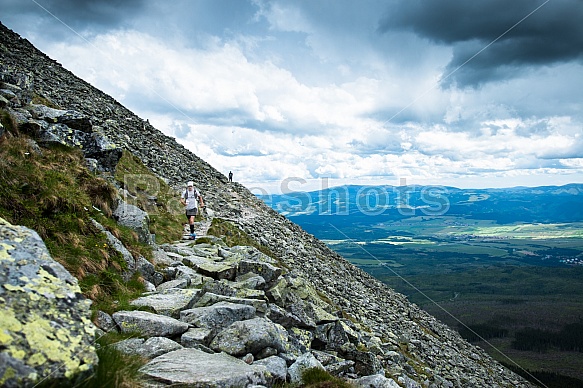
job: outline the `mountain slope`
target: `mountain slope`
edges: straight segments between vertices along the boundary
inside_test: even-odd
[[[433,384],[437,387],[455,386],[480,387],[490,386],[525,387],[531,385],[493,360],[482,350],[467,343],[456,333],[369,275],[349,263],[311,235],[267,206],[244,187],[236,183],[229,184],[226,177],[195,155],[108,96],[75,76],[5,27],[0,25],[0,79],[28,90],[62,109],[71,109],[84,113],[109,141],[133,154],[159,176],[176,188],[182,187],[187,180],[193,179],[203,194],[208,207],[214,211],[215,216],[231,220],[259,243],[266,247],[294,274],[311,281],[312,285],[347,317],[381,340],[377,349],[371,349],[382,363],[386,373],[410,388]]]

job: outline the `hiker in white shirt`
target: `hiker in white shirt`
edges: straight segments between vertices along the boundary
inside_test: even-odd
[[[180,201],[185,207],[185,213],[189,223],[190,229],[190,239],[194,240],[196,236],[194,232],[194,219],[198,212],[198,207],[204,208],[205,207],[203,198],[198,189],[194,187],[194,181],[189,181],[187,185],[187,189],[183,192],[181,196]]]

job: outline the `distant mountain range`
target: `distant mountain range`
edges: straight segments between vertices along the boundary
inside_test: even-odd
[[[473,219],[488,219],[500,224],[520,222],[537,223],[566,223],[583,221],[583,184],[572,184],[560,186],[522,187],[485,189],[464,189],[442,186],[360,186],[356,185],[342,186],[317,191],[258,196],[272,208],[302,225],[301,218],[309,217],[312,224],[319,217],[324,217],[326,223],[346,222],[357,223],[369,224],[415,217],[428,217],[451,216]]]

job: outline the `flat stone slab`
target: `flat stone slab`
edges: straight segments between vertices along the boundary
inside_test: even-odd
[[[261,385],[270,386],[267,368],[261,365],[248,365],[243,361],[224,353],[211,354],[195,349],[186,348],[167,353],[152,360],[139,370],[152,379],[152,383],[157,385],[147,385],[151,386],[166,386],[213,387],[245,387],[251,385]]]
[[[176,319],[143,311],[120,311],[113,314],[112,317],[123,333],[133,333],[135,332],[147,337],[170,337],[182,334],[188,330],[189,325]]]
[[[170,288],[170,289],[157,292],[139,298],[131,302],[131,306],[151,307],[156,313],[175,318],[179,318],[180,314],[180,311],[191,308],[198,299],[198,297],[201,293],[201,290],[197,289],[188,289]]]

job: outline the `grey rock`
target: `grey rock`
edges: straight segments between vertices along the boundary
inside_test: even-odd
[[[255,316],[256,310],[253,306],[224,302],[220,302],[211,306],[194,308],[185,310],[180,313],[180,320],[193,325],[197,327],[209,329],[214,335],[224,328],[237,321],[250,319]]]
[[[119,224],[127,227],[135,231],[138,235],[139,240],[143,243],[150,244],[149,217],[146,212],[135,206],[122,201],[120,201],[113,214],[113,215]]]
[[[263,318],[255,318],[249,320],[239,321],[235,322],[219,333],[215,336],[210,345],[213,350],[225,352],[234,356],[242,356],[248,353],[257,354],[265,348],[270,347],[275,349],[279,352],[285,352],[288,348],[288,337],[287,333],[283,327],[268,320]]]
[[[188,287],[190,284],[190,279],[184,278],[180,278],[182,279],[176,279],[161,283],[156,288],[157,291],[163,291],[175,288],[179,289],[183,289]]]
[[[139,338],[133,338],[121,341],[113,345],[115,348],[124,353],[133,355],[137,355],[147,359],[152,359],[172,351],[183,348],[180,344],[166,337],[151,337],[146,340]]]
[[[287,329],[294,327],[301,326],[302,322],[298,317],[273,303],[268,305],[268,309],[266,312],[266,317],[275,322],[280,324]]]
[[[201,294],[201,290],[193,289],[187,289],[171,288],[163,291],[156,291],[145,296],[139,298],[129,303],[133,306],[148,307],[153,309],[156,313],[176,318],[180,318],[181,311],[191,308],[198,299],[199,295]]]
[[[346,348],[346,344],[351,343],[355,345],[359,345],[360,339],[357,331],[350,327],[349,321],[343,320],[339,320],[335,322],[319,325],[315,331],[315,338],[324,343],[325,343],[327,349],[334,350],[341,350]]]
[[[181,260],[178,260],[173,256],[169,254],[162,249],[157,249],[153,251],[153,255],[154,263],[157,264],[169,266],[176,262]]]
[[[201,307],[210,306],[215,304],[219,302],[228,302],[238,304],[243,304],[251,306],[255,308],[258,313],[264,314],[267,309],[267,303],[261,300],[244,298],[233,297],[215,294],[210,292],[207,292],[196,302],[195,307]]]
[[[165,354],[152,360],[139,370],[152,379],[150,383],[154,386],[169,386],[216,387],[245,387],[252,384],[270,386],[272,380],[265,366],[259,365],[249,365],[242,361],[225,353],[215,354],[209,354],[196,349],[182,349]]]
[[[36,232],[25,227],[11,225],[0,217],[0,299],[2,303],[0,326],[2,349],[0,356],[0,374],[3,387],[33,386],[43,378],[62,378],[78,376],[90,371],[98,362],[93,342],[96,328],[90,320],[90,301],[83,297],[77,281],[63,266],[52,259],[45,245]]]
[[[208,262],[197,264],[197,271],[206,276],[212,277],[214,279],[218,280],[222,279],[233,280],[235,279],[237,269],[235,265],[230,263],[212,262]]]
[[[182,334],[180,342],[184,347],[191,348],[198,348],[199,345],[203,345],[207,346],[212,338],[212,331],[209,329],[201,327],[197,327],[195,328],[189,328],[186,332]],[[212,353],[212,349],[210,352]]]
[[[288,372],[291,382],[298,384],[302,383],[302,374],[307,370],[313,368],[317,368],[325,370],[324,366],[309,352],[302,355],[288,368]]]
[[[238,272],[239,274],[254,273],[262,276],[268,285],[272,283],[280,277],[282,273],[282,269],[273,265],[269,263],[252,261],[248,260],[243,260],[239,262]]]
[[[138,333],[147,337],[157,337],[155,336],[171,337],[182,334],[188,330],[188,324],[180,321],[173,318],[142,311],[120,311],[111,315],[123,333]]]
[[[364,388],[398,388],[402,387],[393,380],[394,379],[387,378],[382,374],[377,374],[375,375],[371,375],[367,376],[351,381],[351,382],[355,387]]]
[[[114,330],[117,330],[117,326],[112,317],[108,314],[100,310],[96,312],[96,318],[95,323],[97,327],[107,332]]]
[[[333,375],[338,376],[353,369],[355,362],[351,360],[346,360],[338,362],[337,362],[326,365],[325,366],[326,371]]]
[[[154,265],[147,260],[143,256],[139,256],[136,263],[136,270],[148,281],[156,286],[162,283],[163,275],[156,271]]]
[[[198,273],[193,269],[183,265],[175,267],[175,279],[187,279],[190,287],[202,286],[203,283],[204,285],[205,277]]]
[[[271,356],[266,358],[255,361],[253,365],[260,365],[264,366],[270,374],[274,377],[276,381],[282,382],[286,382],[288,370],[286,361],[282,358],[277,356]]]
[[[266,285],[266,280],[261,276],[250,272],[240,276],[237,276],[235,280],[237,283],[235,287],[240,288],[244,288],[258,290],[263,290]]]
[[[382,373],[384,373],[384,369],[381,363],[379,358],[372,352],[362,351],[354,349],[341,354],[346,358],[355,362],[355,372],[362,376],[372,375]]]
[[[127,265],[128,271],[124,273],[124,278],[127,282],[135,272],[136,268],[136,262],[133,256],[122,243],[120,240],[115,237],[112,233],[108,231],[103,231],[109,243],[117,252],[121,254],[123,258]]]

